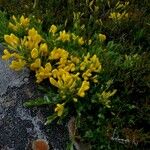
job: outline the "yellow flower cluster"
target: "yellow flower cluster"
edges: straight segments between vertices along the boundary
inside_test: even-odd
[[[30,69],[33,71],[35,71],[41,67],[41,60],[42,59],[38,58],[37,59],[36,58],[34,62],[30,64]]]
[[[52,72],[52,77],[50,77],[50,83],[58,88],[63,92],[63,90],[69,89],[67,90],[71,91],[74,90],[75,86],[76,86],[76,82],[78,74],[76,75],[70,73],[62,69],[54,69]]]
[[[83,37],[81,37],[78,39],[78,43],[81,45],[85,44],[84,43]]]
[[[24,39],[19,39],[18,37],[13,34],[8,35],[4,35],[4,39],[10,49],[14,49],[12,50],[17,53],[11,53],[6,49],[4,50],[4,54],[2,57],[3,60],[7,60],[13,57],[14,59],[11,63],[10,68],[11,68],[18,71],[19,70],[23,68],[27,63],[28,67],[29,65],[31,70],[35,71],[41,67],[41,57],[43,56],[47,56],[48,54],[48,47],[46,43],[42,43],[42,38],[34,28],[28,30],[28,35],[23,38]],[[27,60],[28,62],[28,63],[26,62]],[[20,50],[21,48],[21,52]],[[29,62],[30,60],[30,64]],[[25,56],[27,57],[24,57]]]
[[[92,73],[96,73],[100,71],[101,69],[101,65],[96,55],[94,55],[91,57],[89,53],[85,56],[84,57],[82,62],[80,58],[70,55],[65,49],[59,48],[54,48],[49,54],[48,58],[48,62],[45,65],[45,67],[41,66],[41,62],[40,58],[36,58],[38,57],[38,53],[37,49],[32,49],[31,54],[32,58],[36,60],[31,64],[30,68],[36,72],[37,83],[41,82],[45,79],[49,79],[50,84],[58,88],[61,94],[62,94],[62,98],[65,98],[65,92],[72,92],[74,96],[75,94],[74,101],[78,101],[77,100],[76,96],[83,97],[85,96],[87,90],[88,91],[90,87],[90,80],[94,82],[98,82],[97,77],[96,75],[92,77]],[[50,65],[55,61],[55,65],[54,66]],[[79,81],[82,84],[78,84]]]
[[[64,42],[66,41],[70,41],[70,34],[68,32],[67,34],[65,30],[61,31],[60,32],[60,36],[59,34],[58,40],[60,40]]]
[[[6,49],[3,51],[4,55],[2,57],[3,60],[9,60],[12,56],[12,54]]]
[[[63,42],[67,42],[66,41],[70,42],[71,40],[72,38],[72,40],[77,42],[78,44],[82,46],[83,44],[84,46],[85,40],[84,41],[83,37],[80,37],[76,35],[73,33],[66,33],[66,31],[64,30],[62,31],[60,31],[59,36],[57,39]],[[49,31],[49,32],[53,33],[53,36],[54,34],[57,30],[57,27],[53,25],[52,25]],[[90,40],[89,42],[91,42]]]
[[[26,61],[22,59],[17,59],[19,60],[13,60],[10,65],[9,67],[14,70],[18,71],[22,69],[26,64]]]
[[[65,93],[64,91],[76,92],[76,95],[83,97],[85,96],[85,92],[90,88],[90,81],[97,83],[97,76],[92,74],[101,71],[101,65],[96,55],[90,56],[89,52],[82,60],[82,59],[75,56],[69,54],[69,52],[62,48],[55,48],[50,52],[49,53],[48,45],[42,41],[44,41],[41,36],[34,28],[28,30],[28,35],[23,37],[23,39],[19,39],[18,37],[13,34],[7,35],[4,36],[5,42],[9,45],[14,48],[14,52],[19,46],[19,49],[23,50],[23,53],[20,51],[14,53],[10,53],[6,48],[4,51],[4,55],[1,57],[5,60],[9,60],[12,56],[14,58],[10,66],[10,68],[15,69],[13,70],[18,70],[22,69],[25,65],[29,67],[32,71],[35,71],[37,80],[37,84],[41,82],[45,79],[49,79],[50,83],[51,84],[59,89],[61,93]],[[65,32],[65,30],[61,32],[60,33],[59,40],[65,41],[69,41],[70,39],[70,34]],[[53,34],[57,31],[57,27],[53,25],[52,25],[49,31],[53,33]],[[82,37],[80,37],[76,36],[76,37],[81,45],[85,42],[84,41]],[[42,61],[42,60],[44,56],[46,61],[44,64]]]
[[[50,63],[46,63],[45,67],[40,66],[38,70],[36,72],[37,83],[39,83],[43,81],[44,79],[48,78],[52,75],[51,70],[52,72],[52,67]]]
[[[86,41],[82,38],[84,37],[80,37],[76,35],[73,33],[72,32],[71,36],[74,41],[77,41],[78,44],[82,46],[85,42]],[[88,42],[90,43],[91,41]],[[89,44],[89,45],[90,45],[90,44]]]
[[[23,60],[23,57],[16,53],[11,53],[6,49],[3,51],[4,55],[2,57],[3,60],[7,60],[13,57],[15,60],[12,60],[11,64],[8,66],[12,69],[18,71],[22,69],[26,64],[26,62],[27,61]]]
[[[29,29],[28,31],[28,35],[26,38],[26,35],[22,41],[22,45],[26,47],[27,49],[31,50],[35,48],[38,48],[39,46],[39,44],[42,40],[41,34],[40,36],[37,31],[36,32],[35,28],[31,28],[33,29]]]
[[[101,95],[103,99],[108,99],[114,95],[117,91],[115,90],[111,91],[113,92],[107,91],[109,92],[103,91]]]
[[[104,42],[106,39],[106,35],[102,34],[99,34],[98,37],[101,42]]]
[[[94,55],[91,57],[89,53],[83,58],[83,63],[78,57],[70,56],[69,57],[69,53],[66,50],[58,48],[54,48],[54,49],[50,54],[49,60],[56,60],[58,61],[57,66],[58,64],[57,68],[53,69],[54,70],[50,69],[48,73],[50,83],[59,89],[63,96],[62,98],[66,97],[65,96],[65,92],[73,92],[71,93],[75,96],[73,99],[74,102],[77,102],[78,100],[77,96],[82,97],[84,97],[86,93],[90,88],[90,83],[89,79],[93,80],[93,82],[98,82],[97,80],[97,76],[94,76],[93,78],[92,73],[95,72],[99,72],[101,69],[101,65],[96,55]],[[64,108],[64,103],[62,104],[57,104],[56,109],[55,107],[55,112],[57,112],[57,115],[60,116],[63,114]],[[79,81],[82,84],[78,84]]]
[[[83,97],[85,96],[85,91],[87,91],[90,87],[90,82],[88,81],[83,81],[81,86],[77,94],[78,96]]]
[[[9,34],[11,35],[4,35],[4,39],[7,44],[12,48],[16,49],[20,42],[19,38],[13,34]]]
[[[66,50],[59,48],[54,48],[50,53],[48,58],[49,60],[49,61],[45,66],[45,68],[41,66],[37,65],[39,68],[34,67],[38,70],[36,72],[37,82],[39,83],[43,81],[44,79],[49,78],[50,83],[54,86],[56,87],[61,91],[68,89],[71,91],[75,86],[76,85],[76,81],[78,74],[79,73],[75,74],[69,72],[71,71],[75,71],[75,65],[72,61],[71,63],[71,59],[69,59],[69,54]],[[56,62],[57,68],[56,66],[53,70],[52,67],[50,61],[54,61],[52,60],[56,60]],[[75,61],[76,58],[72,56],[72,60]]]
[[[52,50],[35,28],[32,28],[27,31],[25,36],[19,39],[15,34],[5,35],[4,39],[9,48],[11,48],[11,52],[5,49],[2,58],[4,60],[12,59],[11,63],[9,67],[17,71],[21,69],[26,66],[30,68],[31,70],[35,72],[36,82],[40,84],[43,80],[47,79],[51,85],[57,88],[60,95],[62,99],[64,99],[71,95],[74,102],[77,102],[79,97],[83,98],[87,93],[90,88],[90,83],[92,82],[97,83],[98,81],[96,74],[101,71],[101,63],[96,55],[91,56],[90,53],[86,55],[79,57],[73,55],[69,53],[66,49],[59,47],[54,47]],[[64,30],[57,33],[57,27],[54,25],[52,25],[49,31],[51,35],[52,33],[52,38],[55,42],[60,41],[63,43],[72,41],[76,44],[82,45],[85,44],[85,40],[81,37],[77,36],[74,34],[68,33]],[[13,27],[11,23],[8,25],[16,30],[22,25],[24,27],[28,26],[29,20],[28,18],[21,17],[18,23],[17,20],[13,15],[13,19],[16,24]],[[64,113],[64,107],[65,103],[61,104],[57,104],[55,111],[59,117]],[[101,40],[104,41],[106,37],[101,36]],[[88,43],[91,44],[91,39]]]
[[[57,27],[54,25],[52,25],[49,30],[49,32],[53,34],[54,35],[57,31]]]
[[[12,19],[13,23],[11,22],[10,21],[8,27],[14,31],[16,31],[20,29],[21,28],[25,28],[26,29],[28,27],[30,20],[29,18],[26,18],[23,16],[22,15],[18,21],[17,18],[14,16],[12,16]]]
[[[80,64],[80,70],[83,71],[84,71],[82,75],[82,77],[85,81],[86,80],[92,79],[94,83],[99,82],[96,80],[96,76],[92,77],[92,73],[97,72],[99,72],[101,69],[101,64],[97,56],[95,55],[94,54],[91,58],[89,52],[84,58],[83,62]]]
[[[119,21],[123,19],[127,19],[128,17],[128,13],[125,12],[121,13],[117,12],[114,12],[110,13],[110,14],[109,18],[116,22],[117,21]]]
[[[79,95],[77,96],[83,97],[85,96],[85,92],[90,88],[90,80],[94,82],[98,82],[97,77],[97,75],[93,76],[92,73],[96,73],[100,71],[101,69],[101,65],[96,55],[94,55],[91,57],[89,53],[83,58],[83,62],[77,57],[68,54],[70,53],[65,50],[66,49],[58,48],[54,48],[49,54],[47,63],[46,63],[45,67],[41,66],[41,62],[39,58],[37,58],[37,49],[33,49],[31,52],[32,54],[35,50],[35,54],[32,57],[36,58],[34,63],[32,63],[30,67],[31,69],[36,71],[37,84],[41,82],[45,79],[49,79],[50,83],[51,84],[59,89],[60,93],[62,93],[62,96],[66,96],[64,95],[66,91],[74,93],[74,95]],[[55,62],[55,63],[52,67],[53,62]],[[82,84],[78,84],[79,81]]]
[[[64,107],[65,103],[61,104],[57,104],[55,110],[53,111],[57,112],[57,114],[59,117],[62,116],[64,109]]]
[[[50,54],[49,59],[52,60],[58,60],[56,59],[66,60],[68,57],[69,53],[65,50],[61,48],[54,48],[52,52]]]
[[[111,91],[106,92],[105,90],[100,94],[98,94],[100,103],[104,105],[105,107],[110,108],[110,97],[114,96],[117,91],[116,89],[111,92]]]

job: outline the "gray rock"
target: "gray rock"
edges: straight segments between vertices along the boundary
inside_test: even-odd
[[[52,112],[49,107],[37,108],[32,108],[30,109],[23,107],[23,103],[27,100],[37,98],[43,95],[38,91],[37,92],[37,87],[34,81],[34,79],[30,74],[29,70],[25,69],[19,72],[11,71],[8,66],[9,62],[2,61],[0,57],[0,150],[22,150],[31,149],[31,141],[38,139],[43,139],[47,140],[52,147],[57,150],[65,150],[66,143],[68,140],[67,130],[64,126],[60,126],[54,123],[48,126],[44,126],[45,118],[46,118],[45,114]],[[0,56],[1,58],[3,48],[0,44]]]
[[[14,72],[16,71],[11,70],[8,68],[9,64],[10,63],[2,60],[0,62],[0,77],[1,75],[0,82],[0,96],[1,96],[5,93],[6,93],[8,87],[18,87],[18,88],[25,83],[29,82],[28,81],[27,78],[28,80],[29,74],[29,70],[27,69],[25,69],[19,72]]]

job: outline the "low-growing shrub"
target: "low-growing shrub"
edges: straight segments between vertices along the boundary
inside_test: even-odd
[[[69,127],[70,137],[74,144],[79,143],[85,144],[89,148],[98,150],[103,149],[136,149],[147,148],[149,144],[149,115],[150,111],[149,107],[150,69],[149,36],[148,7],[149,3],[145,0],[145,4],[140,5],[138,1],[135,6],[135,1],[124,2],[116,0],[117,1],[82,1],[78,3],[75,1],[67,1],[67,3],[60,1],[48,3],[45,1],[37,1],[35,12],[31,12],[36,16],[25,17],[24,15],[8,17],[11,13],[5,14],[1,12],[0,15],[1,20],[0,23],[0,40],[6,48],[2,57],[3,60],[11,60],[10,68],[18,71],[26,66],[34,73],[36,83],[40,85],[44,86],[45,96],[36,100],[26,102],[24,106],[31,106],[50,105],[54,107],[53,114],[47,117],[46,124],[50,123],[54,120],[59,124],[69,116],[74,116]],[[45,14],[40,16],[40,9]],[[68,149],[74,146],[70,144]],[[63,7],[58,11],[59,6]],[[54,13],[48,15],[50,11]],[[43,9],[46,4],[49,5]],[[56,14],[55,18],[52,16]],[[51,9],[47,10],[50,6]]]

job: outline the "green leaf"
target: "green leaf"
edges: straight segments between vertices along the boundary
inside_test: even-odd
[[[23,105],[26,107],[31,107],[45,105],[52,104],[52,101],[47,97],[43,97],[45,98],[39,98],[34,100],[30,100],[30,101],[24,103]]]
[[[49,124],[57,118],[57,114],[54,114],[52,115],[48,117],[47,118],[47,122],[46,120],[45,125],[48,125]]]
[[[73,142],[71,142],[67,144],[67,146],[66,150],[74,150]]]

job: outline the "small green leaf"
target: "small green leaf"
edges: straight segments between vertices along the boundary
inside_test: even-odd
[[[67,146],[66,150],[74,150],[73,142],[71,142],[67,144]]]
[[[26,107],[31,107],[45,105],[50,104],[53,102],[48,98],[37,98],[39,99],[31,100],[29,101],[24,103],[23,105]]]
[[[46,120],[45,125],[48,125],[49,124],[57,118],[57,115],[55,114],[53,115],[52,115],[48,117],[47,118],[47,122]]]

